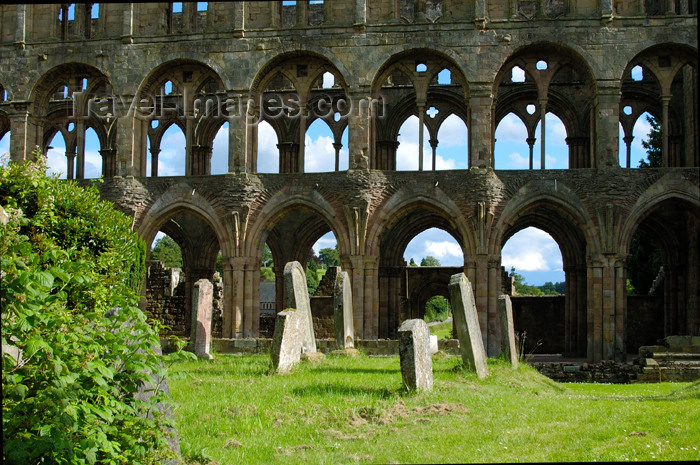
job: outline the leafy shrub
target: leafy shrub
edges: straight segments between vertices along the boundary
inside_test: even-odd
[[[433,296],[426,302],[424,318],[425,322],[444,321],[450,316],[451,312],[448,300],[442,296]]]
[[[131,228],[131,220],[100,199],[96,187],[84,189],[74,183],[45,176],[45,158],[38,156],[39,161],[0,167],[0,204],[8,214],[7,223],[0,226],[2,341],[2,379],[3,463],[30,464],[38,463],[121,464],[157,463],[170,453],[167,444],[166,426],[172,426],[155,406],[166,399],[160,392],[147,401],[139,400],[133,396],[141,382],[150,382],[152,373],[165,376],[162,360],[153,349],[159,342],[157,327],[153,329],[137,306],[144,274],[145,245]],[[105,318],[105,312],[114,307],[120,307],[117,317]]]

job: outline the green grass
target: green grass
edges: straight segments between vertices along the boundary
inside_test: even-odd
[[[180,363],[171,368],[170,386],[183,456],[189,464],[285,463],[324,464],[361,463],[400,463],[672,460],[700,460],[700,387],[699,383],[611,385],[557,384],[524,365],[516,372],[499,360],[489,360],[490,376],[483,381],[461,367],[458,357],[436,355],[433,359],[435,389],[429,393],[412,394],[403,390],[398,357],[350,358],[330,356],[317,365],[302,363],[289,375],[268,375],[269,356],[216,355],[216,360]]]
[[[451,338],[452,334],[452,322],[444,322],[439,324],[435,325],[429,327],[430,333],[432,335],[437,335],[439,339],[447,339]]]

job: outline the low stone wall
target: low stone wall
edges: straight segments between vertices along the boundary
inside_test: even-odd
[[[310,298],[310,303],[312,315],[314,331],[317,339],[333,338],[335,336],[334,329],[334,311],[333,306],[334,298],[330,296],[315,296]]]
[[[566,350],[564,338],[565,332],[565,296],[512,296],[514,330],[519,334],[525,333],[526,337],[524,343],[524,353],[562,353]]]
[[[599,383],[624,384],[629,383],[635,380],[640,372],[639,367],[634,365],[620,364],[613,361],[603,361],[598,363],[588,363],[576,364],[564,362],[563,363],[539,362],[530,363],[537,371],[551,379],[560,382]]]

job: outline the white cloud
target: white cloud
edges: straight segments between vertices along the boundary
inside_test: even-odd
[[[508,113],[500,122],[496,130],[495,136],[498,141],[520,142],[525,143],[528,136],[526,128],[523,122],[518,117],[511,113]]]
[[[512,169],[529,169],[529,161],[528,157],[523,156],[519,153],[515,152],[510,154],[508,158],[509,158],[510,162],[508,167]]]
[[[448,159],[444,159],[441,155],[437,154],[436,157],[436,170],[451,170],[456,168],[456,162],[453,158]],[[432,164],[432,160],[430,160],[430,164]]]
[[[185,148],[186,142],[184,134],[178,127],[173,125],[165,133],[161,143],[161,151],[158,157],[158,176],[183,176],[185,173]]]
[[[457,257],[462,257],[463,253],[461,248],[454,240],[448,241],[442,241],[438,242],[427,240],[425,242],[425,256],[430,255],[434,256],[435,258],[442,259],[448,256]]]
[[[438,133],[438,142],[439,140],[438,150],[442,147],[464,147],[464,151],[466,154],[467,136],[467,129],[463,121],[456,115],[452,114],[443,122]]]
[[[305,138],[305,151],[304,172],[330,172],[335,170],[335,150],[333,146],[334,141],[331,137],[325,136],[319,136],[314,141],[308,133]]]
[[[546,133],[546,144],[548,148],[553,145],[566,146],[566,142],[565,140],[567,136],[565,126],[557,116],[547,112],[545,119]]]
[[[519,272],[560,270],[562,267],[562,262],[561,253],[557,244],[548,233],[536,228],[530,227],[520,231],[511,237],[504,246],[501,253],[502,259],[502,264],[508,271],[512,266]]]

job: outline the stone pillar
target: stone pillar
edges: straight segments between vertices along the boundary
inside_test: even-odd
[[[300,144],[293,142],[285,142],[277,144],[279,152],[279,173],[293,173],[300,172],[299,167],[299,160],[298,156],[300,152]]]
[[[300,108],[299,137],[298,163],[296,172],[303,173],[305,169],[305,137],[307,126],[307,117],[308,111],[307,107],[307,103],[305,100],[299,102]],[[298,7],[303,4],[306,5],[305,3],[301,2],[296,4]]]
[[[396,152],[399,145],[397,141],[388,140],[386,141],[377,141],[376,146],[376,156],[374,161],[373,168],[383,170],[396,170]]]
[[[14,44],[16,49],[20,50],[24,50],[25,46],[26,36],[26,13],[27,5],[21,4],[16,5],[17,11],[17,28],[15,33]]]
[[[157,177],[158,175],[158,159],[161,149],[157,148],[150,148],[151,156],[151,177]]]
[[[595,156],[596,162],[594,167],[613,166],[619,166],[618,152],[619,150],[619,119],[620,97],[619,81],[598,81],[598,94],[596,98],[596,117],[595,121],[596,149]]]
[[[110,178],[116,176],[116,157],[117,151],[114,149],[101,149],[100,153],[102,157],[102,173],[105,178]]]
[[[9,112],[10,126],[10,147],[11,161],[16,162],[20,162],[33,159],[32,152],[38,147],[43,147],[43,121],[39,118],[35,117],[30,114],[29,102],[12,102],[13,109]]]
[[[71,180],[75,179],[74,172],[75,153],[70,151],[65,151],[66,163],[66,179]]]
[[[587,318],[588,330],[588,348],[587,353],[589,362],[597,362],[603,360],[613,360],[624,362],[626,358],[624,338],[626,311],[626,275],[623,261],[619,260],[615,255],[605,255],[590,259],[588,266],[588,314]]]
[[[76,179],[84,179],[85,163],[85,122],[83,118],[79,118],[76,123],[75,127],[76,133]]]
[[[211,175],[211,165],[212,147],[200,146],[195,146],[191,148],[191,166],[192,170],[191,175]]]
[[[225,338],[233,338],[235,334],[234,322],[235,320],[233,302],[233,268],[230,257],[222,257],[223,277],[222,275],[223,284],[223,288],[222,335]]]
[[[424,136],[424,129],[425,107],[425,103],[421,101],[418,105],[418,117],[419,121],[418,128],[419,133],[418,134],[419,137],[418,142],[418,170],[423,172],[423,158]]]
[[[298,1],[296,4],[296,27],[306,27],[308,24],[308,2]]]
[[[257,166],[251,166],[248,156],[247,138],[249,134],[248,127],[250,122],[247,105],[240,97],[229,95],[229,99],[233,102],[232,107],[233,114],[229,119],[229,142],[228,165],[228,172],[242,172],[257,171]],[[255,118],[254,110],[251,110]]]
[[[339,170],[339,161],[340,151],[342,148],[342,143],[337,142],[333,144],[333,146],[335,150],[335,171],[338,172]]]
[[[663,167],[670,167],[669,144],[669,104],[671,99],[671,95],[661,95],[662,107],[662,147]]]
[[[623,139],[626,145],[626,168],[631,168],[631,145],[634,139],[634,136],[624,136]]]
[[[355,0],[355,16],[354,25],[356,29],[361,29],[361,30],[365,27],[366,21],[367,0]]]
[[[352,114],[348,118],[349,133],[348,137],[349,157],[349,169],[369,169],[369,161],[371,157],[370,150],[370,115],[372,115],[371,100],[364,97],[364,93],[357,91],[349,94],[348,97],[352,105],[353,110]]]
[[[213,285],[208,279],[200,279],[194,285],[192,295],[192,324],[190,341],[193,347],[194,353],[201,358],[208,359],[214,358],[210,353],[212,322],[213,300]]]
[[[532,170],[534,165],[534,155],[533,151],[534,147],[534,143],[536,142],[536,138],[532,137],[528,137],[526,140],[527,144],[528,142],[529,150],[529,169]]]
[[[493,166],[493,155],[492,151],[493,143],[492,115],[493,99],[491,84],[473,83],[470,89],[471,132],[469,140],[471,157],[470,164],[471,167],[478,167]]]
[[[589,164],[589,157],[588,153],[589,137],[583,137],[569,136],[565,140],[569,148],[569,169],[578,168],[587,168]]]
[[[540,113],[540,126],[541,158],[541,165],[540,169],[545,170],[545,150],[546,146],[545,141],[545,131],[546,111],[547,99],[539,99]]]
[[[506,362],[510,362],[512,367],[516,369],[518,368],[518,355],[516,345],[513,319],[512,304],[509,295],[501,295],[498,300],[499,306],[499,318],[501,333],[501,352],[503,355]]]
[[[436,169],[436,151],[438,144],[439,141],[436,139],[430,139],[429,142],[431,146],[432,152],[432,170],[435,171]]]
[[[128,107],[118,110],[120,114],[125,114],[116,120],[117,130],[117,171],[116,175],[124,176],[128,175],[137,176],[142,176],[141,170],[142,162],[146,158],[147,140],[147,125],[146,121],[127,115]],[[127,100],[125,96],[125,101],[130,102],[130,98]],[[145,171],[145,162],[143,166]]]

